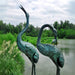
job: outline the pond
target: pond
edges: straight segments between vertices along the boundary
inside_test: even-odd
[[[60,50],[61,48],[61,50],[63,53],[65,61],[64,67],[62,68],[61,69],[61,75],[75,75],[75,40],[65,39],[64,40],[60,39],[59,41],[58,39],[58,45],[57,45]],[[52,59],[47,58],[49,57],[43,56],[43,55],[39,53],[39,58],[40,56],[38,63],[36,65],[36,75],[56,75],[56,67],[52,61],[50,60]],[[23,56],[25,60],[25,70],[24,75],[31,75],[31,69],[32,65],[28,58],[23,54]]]

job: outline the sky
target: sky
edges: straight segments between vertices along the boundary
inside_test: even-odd
[[[2,21],[8,24],[9,23],[13,24],[11,25],[15,25],[15,26],[22,22],[24,22],[22,23],[26,22],[26,20],[25,16],[23,12],[19,7],[20,4],[24,7],[29,14],[30,16],[29,21],[30,19],[29,23],[36,27],[37,26],[39,27],[43,25],[44,24],[51,24],[51,25],[56,21],[60,22],[61,20],[63,21],[68,20],[72,23],[75,24],[75,0],[1,0],[0,3],[0,20],[4,20]]]

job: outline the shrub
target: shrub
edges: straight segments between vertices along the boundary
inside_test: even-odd
[[[2,49],[0,53],[0,75],[23,75],[24,67],[24,61],[19,50],[18,51],[17,47],[15,43],[12,44],[9,42],[4,41],[2,45]]]
[[[75,30],[69,29],[64,31],[66,32],[66,34],[65,38],[71,39],[75,39]]]
[[[2,44],[3,40],[7,41],[11,41],[12,44],[15,40],[15,37],[10,33],[6,33],[8,34],[0,34],[0,44]]]

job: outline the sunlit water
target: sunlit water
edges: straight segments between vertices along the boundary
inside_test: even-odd
[[[61,49],[63,53],[65,61],[64,67],[62,68],[61,69],[61,75],[75,75],[75,40],[59,40],[58,43],[58,45],[57,45],[59,49]],[[56,67],[52,61],[51,62],[51,58],[50,60],[48,57],[44,56],[43,55],[39,53],[39,58],[40,56],[38,63],[36,65],[36,75],[56,75]],[[23,54],[23,56],[25,60],[25,70],[24,75],[31,75],[31,69],[32,65],[28,58]]]

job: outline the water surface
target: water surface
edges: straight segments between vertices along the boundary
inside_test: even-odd
[[[58,47],[63,53],[65,61],[64,67],[62,68],[61,69],[61,75],[75,75],[75,40],[71,40],[67,39],[68,40],[58,40],[58,46],[57,44]],[[36,73],[38,73],[35,75],[56,75],[56,67],[52,61],[50,60],[52,59],[47,58],[49,57],[43,56],[43,55],[39,53],[39,58],[40,56],[38,63],[36,65],[36,71],[37,69]],[[32,65],[28,58],[23,54],[23,56],[25,60],[25,70],[24,75],[31,75],[31,69]]]

